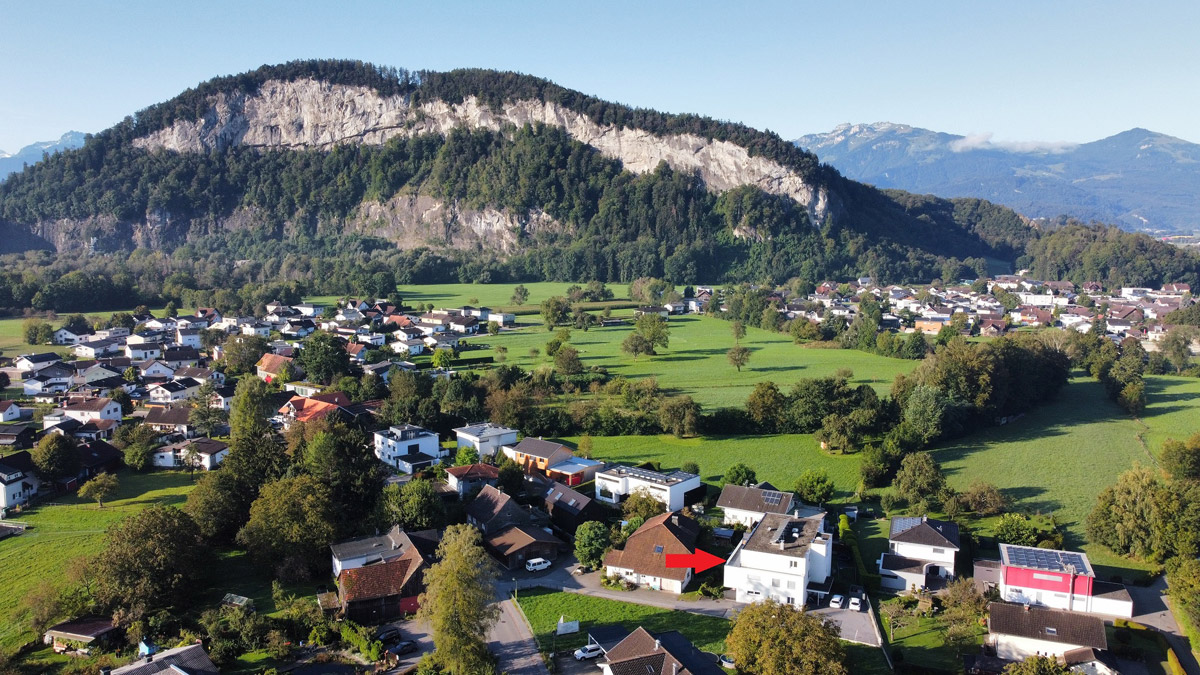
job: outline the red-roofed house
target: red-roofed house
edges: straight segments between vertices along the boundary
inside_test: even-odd
[[[346,619],[365,625],[375,625],[418,610],[418,597],[423,590],[422,577],[428,564],[415,545],[403,554],[376,563],[350,569],[343,569],[338,577],[339,598]]]
[[[297,422],[307,422],[326,418],[330,413],[350,407],[351,403],[347,396],[342,392],[332,392],[334,393],[318,394],[310,397],[294,396],[277,411],[283,417],[285,429]]]

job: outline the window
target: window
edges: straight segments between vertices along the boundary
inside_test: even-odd
[[[569,506],[572,507],[576,506],[577,502],[577,499],[573,498],[569,501]]]
[[[653,551],[657,554],[663,553],[664,549],[665,548],[661,545],[656,545]]]
[[[936,547],[932,549],[933,554],[938,555],[944,554],[946,549],[942,548],[936,548]]]
[[[789,580],[788,579],[786,588],[793,591],[796,587],[796,582],[793,580]]]
[[[792,568],[797,568],[798,566],[798,561],[789,561],[789,567]]]
[[[419,444],[412,444],[408,446],[407,454],[414,454],[418,453],[420,449]]]
[[[771,581],[771,586],[775,588],[779,588],[781,584],[780,582],[781,580],[777,578],[773,578]]]
[[[1057,632],[1056,628],[1050,627],[1046,627],[1044,632],[1048,635],[1053,636],[1057,636]]]

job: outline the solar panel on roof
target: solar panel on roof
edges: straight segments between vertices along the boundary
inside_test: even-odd
[[[783,497],[783,494],[779,492],[769,491],[763,491],[762,498],[764,503],[770,505],[779,505]]]

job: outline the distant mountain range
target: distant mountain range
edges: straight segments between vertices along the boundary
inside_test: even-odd
[[[1065,214],[1084,221],[1095,220],[1117,224],[1126,229],[1165,233],[1191,233],[1200,230],[1200,145],[1139,127],[1087,144],[992,142],[989,136],[961,136],[893,123],[840,125],[830,132],[796,138],[795,144],[812,152],[850,178],[880,187],[932,194],[945,198],[976,197],[1003,204],[1031,218],[1054,218]]]
[[[32,165],[40,161],[43,157],[43,153],[53,153],[63,150],[75,149],[83,146],[86,134],[76,131],[69,131],[61,136],[58,140],[33,143],[12,154],[0,151],[0,181],[11,174],[22,170],[26,164]]]

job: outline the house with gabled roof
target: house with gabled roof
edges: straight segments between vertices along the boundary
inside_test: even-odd
[[[734,589],[737,602],[759,602],[772,599],[783,604],[804,607],[810,594],[821,598],[831,590],[832,537],[823,531],[824,512],[817,511],[809,514],[767,513],[738,544],[723,569],[725,586]]]
[[[366,625],[375,625],[415,612],[418,608],[418,598],[423,589],[423,578],[425,570],[436,561],[435,555],[440,536],[436,529],[409,533],[394,525],[390,531],[378,537],[365,537],[335,544],[331,547],[341,609],[346,619]]]
[[[163,407],[151,407],[144,419],[144,424],[164,435],[178,434],[186,438],[192,437],[195,433],[195,429],[189,420],[190,409],[186,407],[167,408]]]
[[[989,632],[984,643],[993,649],[997,657],[1011,661],[1020,661],[1035,655],[1062,657],[1068,651],[1083,648],[1106,650],[1108,645],[1104,620],[1100,618],[1080,613],[992,601],[987,607]]]
[[[110,675],[154,675],[161,673],[168,675],[219,675],[220,671],[208,656],[202,644],[195,643],[146,655],[127,665],[112,670]]]
[[[22,451],[0,458],[0,512],[26,503],[37,494],[41,484],[36,472],[36,468],[28,451]]]
[[[626,633],[616,644],[609,643],[604,650],[605,656],[598,664],[603,675],[723,675],[725,671],[717,665],[713,658],[696,648],[694,644],[676,630],[650,634],[644,627],[639,627],[632,632],[612,631],[617,634]],[[600,628],[589,632],[589,641],[591,633],[601,634]]]
[[[787,513],[791,508],[793,497],[792,493],[779,491],[771,484],[764,482],[754,486],[743,486],[727,483],[723,488],[717,503],[718,507],[723,509],[723,524],[733,526],[740,524],[750,529],[767,514],[772,513],[778,514]]]
[[[544,475],[547,469],[553,465],[573,458],[574,454],[572,450],[563,444],[544,440],[540,438],[525,438],[514,446],[506,446],[502,449],[506,455],[521,467],[527,473],[540,473]]]
[[[897,517],[892,519],[889,537],[889,549],[879,558],[878,565],[882,587],[900,590],[907,590],[914,587],[920,589],[926,588],[935,578],[944,579],[954,577],[956,555],[960,548],[959,530],[956,523],[922,517]]]
[[[491,485],[486,485],[466,507],[466,521],[477,528],[484,534],[484,545],[491,555],[508,568],[520,567],[525,561],[540,557],[550,560],[556,560],[558,549],[565,544],[544,529],[549,521],[545,514],[521,506],[510,496]]]
[[[460,499],[477,489],[481,489],[488,485],[495,487],[498,483],[499,470],[495,466],[481,463],[467,465],[450,467],[446,469],[448,487],[459,495]]]
[[[547,481],[543,498],[544,510],[550,517],[553,524],[560,529],[573,535],[579,526],[585,522],[602,519],[605,514],[603,507],[592,498],[556,481]]]
[[[47,629],[43,636],[43,644],[53,645],[53,650],[57,653],[67,652],[79,644],[86,648],[109,643],[115,640],[119,632],[119,628],[110,617],[92,616],[85,616],[56,624]]]
[[[699,525],[692,519],[677,511],[671,511],[646,520],[626,541],[623,549],[610,551],[604,558],[605,575],[618,577],[635,584],[643,585],[651,589],[680,594],[692,578],[692,568],[667,567],[665,558],[669,554],[693,554],[696,540],[699,534]]]

